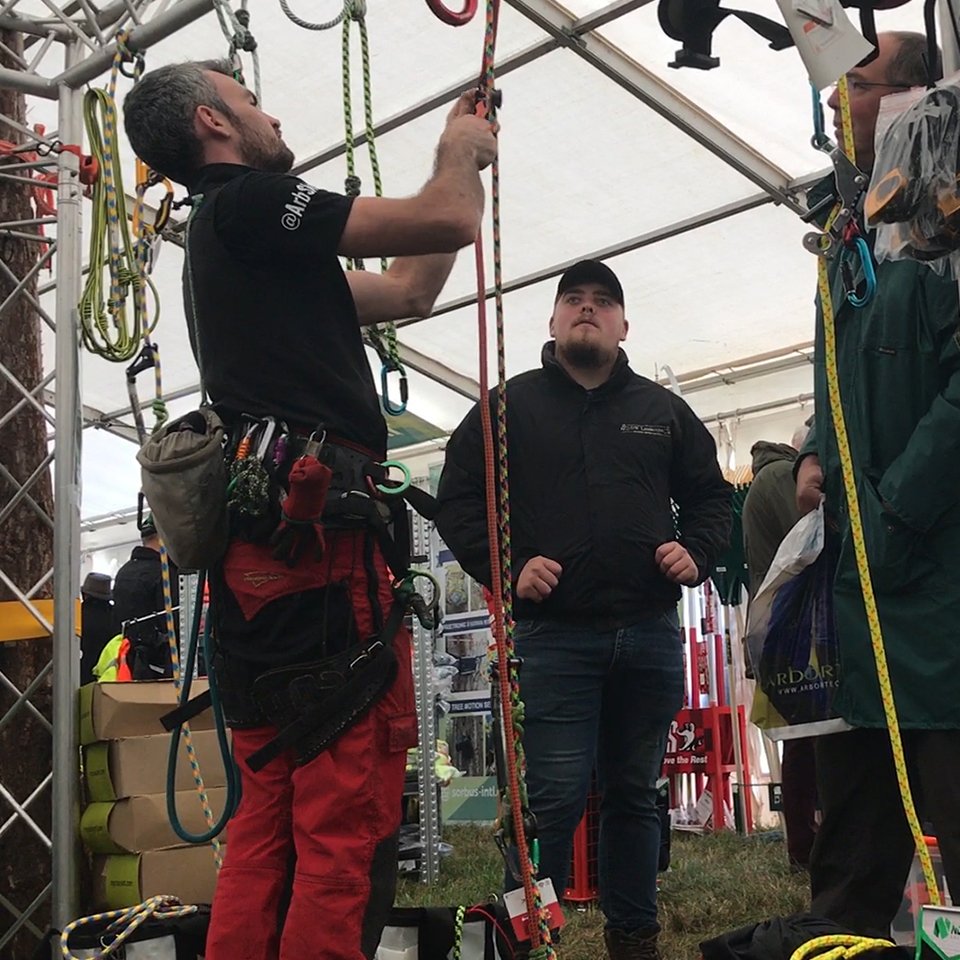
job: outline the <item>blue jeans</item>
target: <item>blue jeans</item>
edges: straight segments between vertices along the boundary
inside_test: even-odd
[[[676,612],[672,611],[621,629],[602,631],[550,621],[521,621],[516,625],[515,648],[523,663],[520,673],[520,694],[526,708],[524,739],[530,809],[537,817],[540,846],[540,877],[550,876],[559,897],[564,896],[570,867],[573,835],[582,816],[592,773],[596,767],[600,799],[600,826],[598,860],[600,904],[609,927],[631,932],[657,930],[656,881],[661,829],[656,806],[656,781],[660,773],[669,725],[682,705],[684,681],[681,640]]]

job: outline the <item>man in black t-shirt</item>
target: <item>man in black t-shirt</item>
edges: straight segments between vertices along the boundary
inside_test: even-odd
[[[393,898],[406,750],[417,742],[408,633],[400,628],[393,637],[390,575],[374,528],[384,501],[367,481],[369,466],[385,458],[386,430],[359,330],[363,325],[428,314],[452,267],[456,250],[470,243],[479,228],[484,196],[479,174],[497,152],[494,130],[474,112],[474,98],[467,94],[454,106],[438,143],[434,173],[418,195],[406,199],[347,197],[320,189],[289,174],[294,156],[280,136],[280,123],[260,110],[254,95],[233,79],[231,64],[212,61],[164,67],[145,75],[125,99],[125,125],[131,144],[151,168],[189,187],[193,208],[186,236],[184,296],[191,343],[209,395],[235,436],[270,417],[286,426],[281,438],[255,451],[287,498],[259,524],[234,519],[233,535],[222,564],[210,572],[216,648],[212,669],[220,684],[243,786],[241,805],[230,822],[227,858],[218,879],[206,952],[207,960],[356,960],[373,957]],[[378,638],[396,654],[396,678],[370,708],[314,756],[299,740],[259,768],[256,757],[276,743],[277,730],[253,687],[269,671],[280,667],[309,686],[316,678],[309,665]],[[320,497],[314,454],[333,470],[321,534],[298,511]],[[398,257],[384,274],[342,271],[337,257]],[[270,536],[272,526],[296,542],[315,535],[308,549],[278,558]],[[367,524],[330,510],[362,495],[375,505]],[[278,933],[277,917],[293,852],[297,860],[289,908]],[[360,463],[360,483],[350,472]]]

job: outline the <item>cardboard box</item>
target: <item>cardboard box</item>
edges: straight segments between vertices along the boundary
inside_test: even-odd
[[[90,804],[83,812],[80,823],[81,838],[86,847],[95,854],[138,853],[179,846],[184,843],[173,830],[168,820],[165,793]],[[197,790],[176,792],[177,809],[182,826],[192,834],[201,834],[208,829]],[[226,798],[226,788],[208,789],[207,795],[215,820],[222,814]]]
[[[101,802],[165,792],[171,733],[156,736],[138,737],[92,743],[83,748],[83,771],[89,802]],[[215,730],[191,730],[191,739],[205,787],[210,788],[226,786],[226,774]],[[181,736],[174,787],[177,791],[194,789],[195,783],[184,740]]]
[[[120,909],[138,904],[151,897],[161,895],[177,896],[184,904],[208,904],[212,902],[216,882],[217,872],[213,851],[210,845],[179,847],[136,854],[125,854],[93,858],[92,910]],[[225,853],[225,846],[221,846],[221,853]]]
[[[172,680],[155,681],[94,683],[81,687],[79,693],[80,715],[80,743],[84,745],[97,741],[156,735],[166,732],[159,719],[178,705],[178,694]],[[214,729],[213,711],[208,709],[190,721],[191,730]],[[198,678],[192,682],[191,697],[207,691],[206,678]]]

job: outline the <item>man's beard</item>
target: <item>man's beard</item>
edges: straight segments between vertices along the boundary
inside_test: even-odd
[[[591,342],[577,341],[563,346],[557,345],[557,354],[571,367],[583,370],[593,370],[600,369],[610,362],[611,357],[608,351],[603,350],[599,345]]]
[[[293,165],[295,158],[293,153],[287,145],[279,138],[274,141],[266,141],[263,137],[251,135],[248,129],[244,129],[240,147],[241,155],[245,165],[259,171],[270,173],[287,173]]]

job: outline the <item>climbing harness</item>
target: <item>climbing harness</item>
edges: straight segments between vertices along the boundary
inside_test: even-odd
[[[170,920],[197,914],[197,906],[182,904],[178,898],[169,896],[157,896],[133,907],[95,914],[75,920],[66,925],[60,936],[60,953],[63,960],[100,960],[113,956],[120,960],[126,954],[124,945],[141,926],[151,920]],[[98,926],[108,924],[99,937],[103,948],[95,950],[84,949],[80,957],[70,947],[70,938],[76,932],[87,926]]]
[[[352,197],[360,196],[361,180],[356,171],[355,150],[356,145],[353,127],[351,79],[351,24],[355,22],[358,27],[361,51],[364,122],[364,135],[369,155],[375,196],[382,196],[382,182],[376,144],[373,116],[369,46],[366,18],[366,0],[346,0],[342,16],[342,63],[343,109],[345,129],[345,154],[347,173],[345,184],[345,195]],[[400,359],[395,323],[389,322],[381,325],[368,325],[364,331],[365,341],[376,351],[381,363],[381,396],[384,412],[391,416],[399,416],[406,411],[409,390],[406,371]],[[399,375],[399,404],[391,400],[389,377],[395,373]],[[365,270],[362,258],[347,259],[347,269]],[[387,270],[387,260],[381,257],[381,273]]]
[[[705,70],[720,67],[720,59],[711,55],[713,33],[727,17],[734,17],[748,26],[768,42],[771,49],[780,50],[793,46],[793,38],[785,25],[750,11],[720,7],[720,0],[659,0],[658,15],[661,27],[666,35],[682,42],[683,46],[669,66],[675,68],[688,67]],[[892,8],[903,5],[909,0],[841,0],[842,7],[859,7],[861,31],[872,47],[871,51],[858,65],[862,67],[877,57],[877,35],[874,14],[875,10]],[[928,38],[932,21],[935,25],[935,11],[932,16],[927,12]],[[926,0],[928,12],[935,4],[936,0]]]
[[[92,155],[101,174],[93,184],[92,201],[93,217],[89,258],[89,272],[79,305],[82,342],[87,349],[111,361],[126,362],[135,356],[142,340],[153,331],[159,318],[159,306],[155,306],[152,318],[148,318],[145,286],[151,288],[154,304],[158,304],[157,292],[148,274],[140,268],[140,252],[131,241],[117,140],[116,86],[123,63],[133,61],[135,77],[139,77],[143,68],[143,56],[132,54],[126,44],[128,33],[118,34],[108,88],[88,90],[84,98],[84,117]],[[104,265],[109,269],[110,285],[108,300],[104,302],[102,286]],[[128,323],[128,300],[131,288],[133,292],[132,325]]]
[[[720,58],[712,56],[712,35],[721,22],[730,16],[740,20],[768,41],[772,50],[781,50],[793,45],[791,34],[785,26],[758,14],[746,11],[720,8],[720,0],[660,0],[658,7],[658,17],[661,28],[669,38],[681,41],[683,45],[669,66],[673,68],[689,67],[704,70],[720,67]]]
[[[234,72],[234,79],[245,86],[241,52],[249,53],[253,64],[254,82],[254,91],[258,104],[262,104],[260,66],[257,41],[249,28],[250,22],[250,14],[248,8],[248,0],[241,0],[241,8],[234,11],[227,0],[214,0],[213,4],[223,33],[228,42],[228,58],[232,61]]]
[[[897,778],[905,813],[921,864],[931,903],[939,906],[940,897],[929,853],[913,801],[880,621],[865,544],[862,520],[856,483],[856,475],[842,402],[838,370],[836,321],[826,256],[818,257],[818,287],[823,321],[825,361],[830,413],[836,438],[850,523],[850,529],[860,583]],[[838,88],[844,137],[850,154],[850,167],[855,170],[849,109],[849,92],[845,78],[841,78]],[[829,232],[832,220],[849,211],[850,194],[844,195],[844,184],[838,183],[840,200],[826,225]],[[835,958],[852,954],[829,954]]]
[[[496,448],[494,444],[487,369],[487,342],[485,274],[482,236],[479,232],[475,242],[478,298],[478,326],[480,397],[479,405],[483,435],[487,524],[491,560],[492,626],[498,652],[494,676],[499,695],[501,734],[497,739],[497,750],[501,752],[507,789],[501,791],[500,830],[504,831],[497,841],[505,853],[507,840],[512,844],[517,863],[506,862],[522,881],[531,946],[530,958],[550,960],[556,956],[551,943],[548,915],[541,902],[529,846],[536,840],[535,820],[528,807],[524,778],[525,762],[522,745],[523,710],[519,692],[518,662],[514,654],[513,633],[511,551],[506,408],[506,376],[501,264],[499,164],[495,157],[491,166],[491,192],[498,371]],[[498,101],[495,85],[495,54],[500,0],[487,0],[483,53],[476,112],[494,123]]]
[[[453,11],[446,7],[442,0],[427,0],[427,5],[437,18],[447,25],[456,27],[468,24],[474,17],[478,8],[477,0],[464,0],[464,7],[460,12]]]
[[[803,218],[806,223],[815,219],[831,207],[835,207],[827,221],[823,232],[816,231],[806,234],[803,239],[804,247],[822,260],[838,257],[848,301],[855,307],[864,307],[876,293],[876,277],[872,254],[860,228],[859,223],[870,177],[860,170],[853,159],[854,151],[851,126],[849,120],[849,95],[846,77],[842,77],[838,85],[843,120],[844,142],[843,148],[832,144],[823,131],[823,115],[818,91],[813,87],[815,133],[811,141],[813,146],[829,155],[834,170],[835,192],[814,206]],[[860,266],[864,279],[864,292],[859,296],[856,291],[856,263]]]

